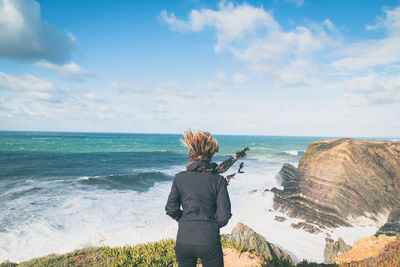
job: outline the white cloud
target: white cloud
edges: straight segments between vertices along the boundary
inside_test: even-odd
[[[351,135],[355,136],[380,135],[399,132],[400,128],[391,124],[399,116],[398,112],[377,113],[374,108],[366,112],[366,107],[352,107],[341,102],[331,102],[325,96],[321,99],[321,92],[316,92],[311,98],[306,94],[303,101],[292,97],[288,97],[288,93],[296,93],[296,90],[278,90],[271,94],[261,90],[267,85],[262,82],[257,90],[253,90],[254,83],[249,87],[231,83],[205,82],[195,84],[174,82],[156,83],[115,83],[113,87],[98,88],[91,92],[86,89],[87,84],[79,84],[74,94],[67,94],[60,102],[38,101],[27,95],[0,94],[0,125],[5,129],[55,130],[131,132],[159,132],[178,133],[188,128],[197,129],[205,129],[214,133],[293,135]],[[350,100],[361,96],[355,91],[347,90],[353,95]],[[380,123],[384,126],[371,128],[370,124]],[[196,97],[187,98],[182,96],[183,92]],[[117,84],[124,84],[125,88],[118,88]],[[17,121],[24,121],[24,125],[19,125]],[[379,109],[385,106],[379,105]]]
[[[87,77],[94,76],[91,72],[81,68],[80,66],[73,62],[61,65],[54,64],[46,61],[40,61],[35,64],[37,65],[53,71],[57,73],[62,78],[71,80],[82,81]]]
[[[368,30],[375,30],[381,28],[385,29],[390,35],[395,36],[399,36],[400,34],[400,6],[398,7],[392,8],[392,9],[387,7],[383,9],[384,15],[383,17],[378,17],[377,19],[377,23],[374,25],[367,25],[366,28]]]
[[[140,83],[134,82],[130,83],[124,82],[111,82],[110,87],[122,94],[127,95],[134,95],[136,96],[141,95],[145,95],[147,98],[149,94],[153,96],[156,95],[160,96],[165,95],[173,96],[176,98],[181,98],[185,99],[190,98],[197,98],[196,93],[195,95],[192,88],[184,88],[179,82],[171,81],[163,82],[155,84],[149,83]]]
[[[197,10],[192,10],[189,16],[189,21],[178,20],[173,13],[168,14],[164,9],[160,14],[161,20],[168,24],[172,30],[183,31],[190,31],[197,32],[202,30],[206,27],[216,28],[218,40],[215,46],[216,53],[220,52],[228,46],[232,42],[241,40],[258,28],[265,28],[271,31],[279,30],[279,26],[270,13],[261,8],[257,8],[244,3],[241,5],[235,6],[231,3],[227,3],[223,1],[218,4],[218,10],[205,9]]]
[[[322,29],[319,33],[312,32],[312,30],[303,26],[299,26],[293,31],[288,32],[280,31],[270,32],[265,38],[256,38],[250,41],[245,49],[233,47],[231,49],[236,57],[246,62],[264,62],[268,64],[285,64],[293,59],[306,58],[310,58],[314,53],[323,49],[329,42],[325,32]]]
[[[398,37],[389,37],[382,40],[376,40],[364,42],[352,45],[347,46],[341,51],[338,52],[344,55],[341,59],[335,61],[330,65],[339,71],[360,71],[379,66],[388,65],[400,62],[400,36]]]
[[[247,76],[241,73],[235,73],[233,77],[233,82],[237,84],[242,84],[240,85],[246,84],[249,80]]]
[[[218,71],[216,74],[217,81],[221,82],[225,82],[226,78],[226,73],[222,71]]]
[[[117,91],[121,93],[127,94],[138,93],[152,93],[152,92],[154,89],[150,86],[148,84],[142,83],[136,83],[118,82],[111,82],[110,85],[110,87]]]
[[[0,89],[7,90],[11,90],[17,93],[21,98],[26,97],[32,100],[39,100],[51,102],[59,102],[61,98],[64,94],[64,92],[56,88],[52,82],[45,80],[29,74],[23,75],[11,75],[1,72],[0,73]]]
[[[89,100],[96,101],[98,100],[98,97],[92,93],[88,92],[89,93],[85,93],[84,96],[85,98]]]
[[[368,25],[365,27],[369,30],[384,29],[388,32],[388,37],[378,40],[372,40],[356,43],[343,48],[339,53],[343,57],[332,63],[331,66],[340,71],[362,71],[371,68],[393,64],[400,63],[400,6],[392,9],[388,8],[384,9],[384,16],[378,18],[377,24],[373,25]]]
[[[49,81],[27,74],[28,75],[11,75],[1,72],[0,73],[0,88],[10,89],[12,90],[29,92],[32,91],[41,92],[45,92],[54,91],[55,87],[53,83]]]
[[[384,28],[389,33],[386,38],[375,40],[365,40],[354,43],[346,43],[335,24],[328,18],[319,23],[310,23],[305,26],[292,24],[293,29],[287,30],[283,29],[275,19],[271,12],[265,10],[261,7],[255,7],[247,4],[235,5],[231,3],[221,2],[216,10],[207,9],[191,10],[187,21],[178,19],[165,11],[160,15],[170,27],[186,31],[200,31],[207,27],[216,29],[217,35],[216,52],[224,50],[231,52],[234,57],[248,66],[248,70],[271,83],[269,87],[308,88],[312,90],[336,90],[339,94],[344,92],[347,98],[362,100],[361,102],[370,104],[387,103],[399,101],[397,79],[400,56],[400,7],[384,9],[384,16],[379,18],[376,25],[367,27],[371,29]],[[232,79],[237,82],[242,79],[238,76]],[[369,90],[360,90],[363,86]],[[382,67],[379,71],[376,67]]]
[[[187,21],[179,20],[172,14],[168,14],[165,10],[161,14],[161,18],[174,30],[191,31],[195,32],[203,30],[206,26],[216,29],[217,39],[215,46],[215,52],[227,51],[231,52],[235,58],[245,63],[249,69],[262,76],[270,78],[280,86],[286,85],[307,84],[318,68],[304,69],[304,65],[313,65],[314,59],[328,47],[336,45],[336,41],[328,35],[324,28],[336,34],[336,26],[328,19],[324,20],[321,25],[313,24],[308,27],[304,26],[298,26],[288,31],[283,30],[272,14],[261,7],[256,7],[246,4],[236,5],[222,1],[218,6],[218,10],[204,9],[191,11]]]
[[[304,0],[284,0],[287,2],[292,3],[298,6],[299,7],[300,7],[304,4]]]
[[[400,101],[400,75],[379,75],[374,72],[372,72],[363,76],[356,76],[346,79],[341,86],[345,96],[351,100],[353,104],[359,105],[380,104],[394,103],[395,102]]]
[[[0,0],[0,57],[17,60],[25,60],[34,61],[43,59],[56,63],[63,63],[68,60],[75,49],[75,37],[70,33],[65,33],[54,26],[42,20],[40,14],[40,6],[35,0]]]
[[[326,28],[327,26],[327,29],[333,32],[334,32],[338,31],[336,27],[331,21],[330,19],[325,19],[322,23]]]

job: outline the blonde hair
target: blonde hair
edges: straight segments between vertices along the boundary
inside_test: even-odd
[[[186,146],[189,150],[190,157],[194,160],[211,160],[212,156],[219,150],[218,142],[214,139],[209,132],[195,131],[194,134],[191,130],[183,132],[184,139],[181,139],[182,144]]]

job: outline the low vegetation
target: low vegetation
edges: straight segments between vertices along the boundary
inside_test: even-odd
[[[78,266],[82,267],[97,266],[110,266],[167,267],[177,267],[174,246],[175,248],[175,239],[168,239],[155,242],[151,242],[132,246],[116,247],[112,248],[107,246],[99,247],[93,247],[85,249],[76,250],[72,252],[60,255],[53,254],[43,257],[23,262],[19,264],[8,262],[1,263],[0,267],[4,267],[53,266],[57,267],[66,266]],[[340,267],[377,266],[400,266],[400,234],[396,241],[391,243],[382,251],[378,257],[339,265]],[[272,259],[274,260],[265,261],[259,266],[266,267],[305,267],[328,266],[338,266],[336,265],[326,265],[303,261],[295,265],[289,261],[284,259]],[[236,249],[242,252],[246,252],[255,253],[254,249],[246,247],[239,243],[233,243],[224,237],[221,237],[222,246]]]
[[[349,263],[341,264],[340,267],[360,267],[379,266],[392,267],[396,267],[400,266],[400,235],[397,235],[396,241],[389,243],[381,252],[377,257],[365,259],[361,261],[354,261]]]
[[[101,248],[97,247],[89,247],[91,248],[75,250],[69,253],[59,255],[57,254],[53,254],[43,257],[38,258],[23,262],[19,264],[8,262],[4,262],[0,264],[0,267],[12,267],[16,266],[21,267],[34,267],[53,266],[57,267],[74,266],[86,267],[93,266],[111,266],[112,260]]]
[[[171,239],[167,239],[156,242],[151,242],[143,244],[139,244],[135,246],[128,246],[112,248],[105,246],[101,248],[105,253],[113,259],[112,266],[149,266],[153,267],[164,266],[178,266],[176,260],[174,246],[175,248],[175,240]]]

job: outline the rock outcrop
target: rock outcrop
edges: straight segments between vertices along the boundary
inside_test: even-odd
[[[274,258],[283,259],[287,259],[292,262],[294,262],[288,254],[284,251],[278,248],[272,244],[265,240],[263,236],[257,233],[249,227],[239,222],[234,228],[228,238],[232,243],[239,243],[245,246],[253,249],[257,252],[263,255],[265,259],[270,260]]]
[[[376,236],[378,236],[382,234],[389,236],[395,236],[399,234],[400,234],[400,208],[394,208],[390,213],[386,223],[379,229],[375,235]]]
[[[369,258],[377,257],[384,248],[390,243],[395,241],[397,237],[390,237],[383,235],[381,235],[378,237],[373,236],[371,237],[362,238],[356,241],[351,249],[347,252],[340,255],[332,261],[337,264],[355,261],[363,260]]]
[[[392,208],[400,205],[400,142],[374,141],[365,141],[350,139],[332,139],[311,143],[301,158],[297,168],[289,164],[284,164],[280,172],[282,179],[283,191],[274,187],[271,191],[275,193],[274,202],[274,208],[294,217],[303,219],[307,222],[315,223],[322,226],[332,227],[356,225],[354,218],[361,217],[367,217],[377,222],[389,213]]]
[[[313,225],[304,222],[301,222],[297,223],[292,223],[291,226],[292,228],[297,229],[301,229],[305,231],[313,234],[317,234],[322,232],[323,231],[319,228]]]
[[[333,263],[335,258],[340,255],[345,253],[351,250],[352,246],[346,244],[342,238],[339,238],[338,241],[334,241],[334,240],[330,238],[326,238],[326,245],[324,251],[324,262],[325,264],[329,264]]]
[[[279,222],[283,222],[287,220],[285,217],[279,216],[275,216],[274,220],[278,221]]]

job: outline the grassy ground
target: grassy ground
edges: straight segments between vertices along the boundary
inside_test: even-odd
[[[97,247],[92,247],[87,249],[81,249],[68,253],[59,255],[53,254],[47,256],[26,261],[19,264],[7,262],[3,262],[0,267],[11,267],[13,266],[24,267],[33,266],[31,267],[56,266],[77,266],[81,267],[98,266],[112,266],[113,259],[104,252],[101,248]]]

